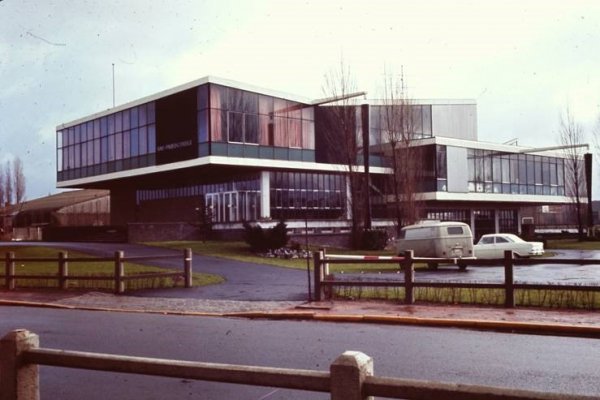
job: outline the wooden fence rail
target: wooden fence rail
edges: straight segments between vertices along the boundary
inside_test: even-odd
[[[540,392],[494,387],[404,379],[374,376],[373,359],[361,352],[346,351],[330,365],[329,371],[321,371],[183,361],[125,356],[39,348],[39,336],[24,329],[9,332],[0,341],[0,400],[40,400],[39,365],[53,366],[101,371],[136,374],[280,388],[330,393],[331,400],[356,400],[371,399],[375,396],[411,400],[433,399],[440,400],[589,400],[598,398],[598,393],[594,396]]]
[[[346,256],[328,255],[322,250],[313,254],[314,268],[314,299],[319,302],[332,293],[332,288],[337,287],[403,287],[405,292],[404,302],[409,305],[414,303],[414,289],[426,287],[433,288],[495,289],[502,289],[505,293],[505,307],[512,309],[515,305],[515,290],[520,289],[547,290],[591,291],[600,291],[600,286],[594,285],[571,285],[549,284],[516,283],[514,279],[514,265],[556,264],[600,265],[600,260],[586,259],[514,259],[511,251],[505,251],[503,260],[484,260],[470,259],[466,261],[469,265],[496,265],[501,261],[504,266],[504,282],[498,283],[442,282],[423,282],[415,281],[414,262],[421,262],[426,263],[432,261],[443,263],[457,263],[456,259],[415,258],[412,251],[405,252],[402,256],[394,257]],[[330,278],[329,269],[329,264],[398,264],[403,271],[404,281],[356,280],[347,280],[339,281]]]
[[[125,257],[124,251],[116,251],[113,257],[79,257],[69,258],[67,252],[59,252],[57,258],[42,257],[38,258],[30,257],[16,257],[14,252],[7,252],[5,256],[5,265],[4,274],[0,275],[0,279],[4,279],[6,290],[15,290],[17,286],[17,279],[48,280],[57,280],[59,289],[67,289],[69,280],[92,281],[114,281],[115,294],[121,294],[125,293],[125,282],[141,279],[171,277],[184,279],[184,284],[186,288],[192,287],[192,249],[186,248],[183,252],[183,270],[174,272],[145,273],[130,275],[125,275],[124,262],[144,261],[162,259],[181,259],[182,255],[166,255]],[[112,275],[107,276],[75,275],[69,274],[69,263],[80,263],[103,262],[114,262],[114,271]],[[42,262],[57,262],[57,274],[18,274],[16,266],[19,262],[37,263]]]

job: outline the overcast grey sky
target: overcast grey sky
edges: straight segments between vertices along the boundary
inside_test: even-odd
[[[559,113],[567,106],[589,134],[600,112],[600,1],[376,1],[217,1],[155,0],[104,1],[0,0],[0,163],[18,156],[24,161],[28,200],[55,192],[55,126],[112,107],[112,63],[115,67],[117,105],[208,75],[213,75],[313,98],[322,98],[324,75],[337,65],[342,55],[352,69],[360,89],[368,91],[370,99],[380,97],[384,67],[398,71],[403,67],[410,94],[416,98],[469,98],[478,101],[479,140],[500,143],[517,137],[520,145],[549,146],[557,144]]]

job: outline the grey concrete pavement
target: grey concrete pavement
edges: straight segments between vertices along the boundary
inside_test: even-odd
[[[455,327],[471,329],[565,335],[600,338],[600,313],[593,311],[581,311],[525,308],[511,309],[484,307],[441,305],[413,305],[409,306],[391,302],[351,301],[315,302],[311,303],[280,301],[242,301],[199,299],[183,299],[152,297],[126,296],[92,292],[84,292],[37,291],[0,291],[0,306],[23,306],[122,312],[151,313],[172,315],[257,318],[262,319],[297,319],[325,321],[407,325]]]

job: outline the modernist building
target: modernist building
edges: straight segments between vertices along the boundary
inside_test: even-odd
[[[303,229],[306,223],[313,232],[343,232],[348,230],[350,215],[347,205],[348,189],[344,167],[335,156],[335,144],[324,141],[320,117],[333,103],[312,100],[213,77],[205,78],[58,126],[57,131],[57,187],[62,188],[90,188],[110,190],[112,224],[172,222],[195,222],[200,209],[211,209],[216,229],[239,229],[242,221],[270,221],[285,219],[291,229]],[[414,145],[423,148],[425,163],[421,193],[423,218],[466,221],[478,235],[493,231],[520,232],[524,207],[567,204],[565,184],[565,163],[560,153],[545,152],[509,145],[477,142],[477,112],[475,101],[436,101],[413,101],[410,106],[414,117]],[[359,136],[365,124],[369,126],[369,169],[373,202],[373,225],[389,226],[387,178],[391,172],[385,157],[385,144],[377,116],[383,106],[374,101],[356,107],[356,132]]]

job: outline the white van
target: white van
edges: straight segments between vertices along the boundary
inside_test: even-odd
[[[396,243],[398,254],[408,250],[413,250],[416,257],[455,259],[474,258],[473,243],[473,237],[469,225],[460,222],[425,221],[417,224],[406,226],[401,229],[400,236]],[[438,263],[433,261],[428,263],[431,268],[436,268]],[[467,265],[458,261],[457,263],[461,269],[465,269]]]

